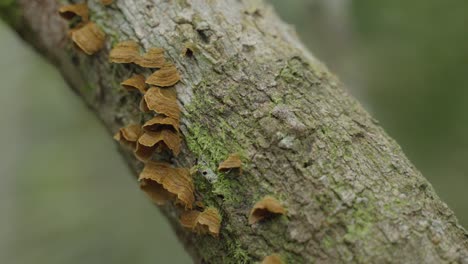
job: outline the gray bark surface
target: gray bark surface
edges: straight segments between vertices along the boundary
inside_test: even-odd
[[[177,220],[182,209],[169,205],[160,208],[172,224],[178,236],[197,263],[249,263],[260,261],[267,255],[278,253],[289,263],[468,263],[468,234],[458,223],[452,211],[438,197],[429,183],[405,156],[400,148],[344,89],[342,84],[312,55],[304,48],[291,28],[281,21],[270,7],[259,1],[215,0],[117,0],[109,7],[102,6],[98,0],[89,0],[91,17],[107,34],[106,48],[93,56],[87,56],[75,49],[67,36],[67,24],[56,15],[59,4],[54,0],[19,0],[7,8],[19,14],[11,22],[21,36],[54,63],[74,90],[86,101],[110,132],[115,133],[120,127],[133,123],[141,123],[150,118],[137,110],[140,96],[127,93],[118,84],[135,72],[151,73],[135,66],[110,64],[107,59],[110,48],[117,42],[130,39],[138,41],[146,49],[156,46],[164,48],[167,56],[181,72],[182,80],[176,86],[180,105],[183,110],[182,131],[185,139],[181,155],[171,161],[179,167],[197,168],[194,178],[197,199],[220,210],[222,217],[222,225],[219,238],[194,234],[181,228]],[[287,207],[288,214],[252,225],[248,224],[248,214],[254,203],[266,195],[273,195]],[[217,173],[217,165],[234,151],[242,155],[245,167],[242,175]],[[122,148],[121,152],[136,176],[144,166],[134,158],[133,154]],[[181,56],[185,43],[194,43],[197,48],[192,56]]]

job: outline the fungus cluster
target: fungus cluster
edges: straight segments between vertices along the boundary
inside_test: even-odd
[[[174,168],[168,163],[160,161],[152,161],[153,153],[158,152],[166,152],[174,157],[178,156],[181,150],[182,139],[179,128],[180,110],[175,89],[170,87],[179,82],[180,78],[177,68],[165,60],[163,48],[150,48],[147,53],[140,55],[140,47],[135,41],[125,41],[118,43],[109,53],[109,62],[124,64],[132,63],[145,68],[159,68],[148,78],[141,74],[134,74],[120,84],[129,92],[137,92],[143,96],[139,107],[142,112],[154,112],[154,116],[139,127],[138,138],[132,137],[131,141],[136,158],[146,164],[139,178],[141,189],[147,193],[155,203],[162,205],[170,200],[174,200],[176,204],[182,204],[184,208],[191,209],[194,202],[194,186],[188,169]],[[130,140],[122,136],[122,128],[114,138],[125,145]],[[159,83],[150,83],[158,86],[148,86],[151,76],[159,76]],[[169,72],[166,67],[170,68]]]
[[[127,127],[119,130],[115,137],[121,144],[132,147],[136,158],[145,163],[144,169],[140,174],[138,180],[141,188],[151,199],[156,204],[163,205],[170,201],[182,206],[185,211],[181,214],[181,224],[192,231],[201,234],[210,234],[217,237],[219,233],[221,218],[219,212],[214,208],[208,208],[202,211],[191,210],[195,202],[194,187],[190,171],[184,168],[176,168],[167,162],[152,160],[153,153],[166,151],[173,157],[177,157],[181,150],[182,137],[180,131],[180,120],[181,112],[177,100],[177,94],[173,86],[181,79],[176,67],[165,59],[163,48],[151,48],[145,53],[141,54],[139,45],[133,41],[124,41],[119,43],[110,52],[108,60],[112,63],[134,64],[141,67],[158,69],[146,78],[143,74],[134,74],[128,79],[120,83],[127,92],[136,92],[142,95],[139,108],[144,113],[154,112],[154,116],[136,129],[135,125],[131,125],[131,130]]]
[[[93,22],[89,21],[89,11],[88,6],[84,3],[80,4],[65,5],[60,7],[58,11],[61,17],[69,21],[77,19],[79,22],[71,27],[69,31],[69,35],[72,40],[77,47],[81,50],[88,55],[92,55],[102,49],[105,43],[105,33]]]
[[[109,54],[109,62],[121,64],[133,64],[137,66],[156,70],[147,76],[140,74],[134,74],[129,78],[121,82],[121,86],[128,92],[141,94],[141,100],[139,106],[141,112],[155,114],[142,124],[130,124],[122,128],[114,135],[114,139],[124,146],[133,151],[136,158],[146,164],[138,178],[139,186],[150,198],[155,204],[164,205],[171,201],[182,207],[183,211],[180,218],[180,222],[182,226],[198,234],[209,234],[214,237],[218,237],[221,225],[221,217],[219,212],[216,208],[210,207],[205,208],[202,201],[195,201],[194,186],[190,170],[185,168],[178,168],[163,160],[153,160],[155,152],[164,152],[173,157],[177,157],[181,151],[182,138],[180,130],[180,122],[181,112],[178,104],[176,90],[172,87],[179,82],[181,78],[176,66],[172,63],[167,61],[164,55],[164,49],[156,47],[149,48],[145,53],[140,52],[140,46],[136,41],[128,40],[116,44]],[[89,10],[85,3],[61,6],[58,13],[66,20],[71,21],[69,35],[73,42],[84,52],[89,55],[94,54],[104,47],[105,41],[105,33],[94,23],[89,20]],[[253,206],[248,218],[248,224],[254,224],[277,215],[286,214],[286,211],[279,201],[270,196],[266,196]],[[225,173],[235,170],[242,174],[242,162],[238,154],[231,154],[226,160],[219,164],[218,172]],[[264,258],[262,263],[267,264],[283,263],[279,255],[274,254]],[[186,43],[182,55],[190,56],[198,49],[194,43]],[[113,0],[100,0],[103,5],[111,5]],[[194,203],[199,210],[192,210]]]

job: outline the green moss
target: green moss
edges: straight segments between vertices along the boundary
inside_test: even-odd
[[[365,237],[370,233],[371,229],[376,221],[375,216],[374,217],[375,212],[374,208],[371,202],[365,204],[359,204],[354,206],[354,210],[349,218],[349,219],[353,219],[352,223],[346,226],[347,232],[344,237],[344,240],[348,242],[354,242],[358,240],[365,240]]]
[[[303,70],[303,64],[298,58],[294,58],[290,60],[289,60],[287,65],[282,69],[281,70],[279,76],[280,79],[283,80],[288,83],[292,83],[303,82],[302,74]]]
[[[227,245],[230,247],[229,253],[230,252],[232,252],[233,258],[233,263],[250,263],[251,260],[247,253],[243,248],[242,250],[240,243],[236,242],[232,242]]]
[[[189,148],[198,158],[206,162],[210,169],[215,171],[219,163],[226,159],[228,155],[235,152],[245,158],[245,154],[239,144],[235,144],[243,134],[236,131],[223,119],[219,119],[209,118],[214,111],[220,112],[220,104],[214,100],[211,96],[202,96],[209,90],[205,83],[201,82],[194,90],[196,90],[195,95],[190,104],[186,106],[187,112],[187,117],[201,121],[187,127],[190,133],[186,136],[186,141]]]
[[[239,191],[242,187],[238,182],[233,179],[228,179],[230,178],[226,175],[219,173],[218,175],[218,179],[217,181],[213,183],[213,190],[212,192],[217,195],[219,195],[223,197],[223,201],[227,203],[238,204],[242,201],[242,196],[241,196]]]
[[[411,203],[407,200],[402,200],[397,198],[391,202],[387,203],[383,206],[384,212],[390,216],[390,217],[395,218],[399,216],[404,208],[408,206]]]
[[[322,240],[321,244],[322,243],[323,248],[327,249],[331,249],[336,243],[336,242],[331,236],[327,236]]]
[[[215,169],[217,164],[223,160],[228,156],[229,152],[226,147],[226,145],[215,137],[211,135],[209,131],[204,128],[199,124],[194,124],[188,128],[190,132],[185,138],[189,148],[197,157],[202,159],[207,162],[207,163],[211,169]]]

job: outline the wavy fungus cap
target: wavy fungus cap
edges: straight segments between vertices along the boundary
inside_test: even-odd
[[[167,87],[175,85],[180,79],[180,76],[176,67],[171,63],[166,63],[162,68],[155,72],[150,76],[148,78],[146,81],[148,84],[157,86],[162,87]]]
[[[86,3],[81,3],[83,4],[74,4],[61,6],[58,11],[61,17],[67,20],[70,20],[76,17],[80,17],[83,22],[87,22],[89,19],[89,11],[88,7]]]
[[[172,118],[178,120],[180,119],[180,109],[177,103],[177,100],[175,90],[171,89],[164,89],[157,87],[152,87],[145,93],[144,98],[146,105],[145,107],[158,113]]]
[[[141,135],[142,134],[142,130],[140,126],[135,124],[126,127],[120,128],[118,132],[114,135],[114,139],[118,141],[119,141],[119,143],[132,149],[136,149],[136,143]]]
[[[71,37],[73,42],[84,52],[89,55],[92,55],[102,49],[105,43],[105,34],[96,24],[92,22],[88,22],[79,28],[75,29],[76,30],[71,31]]]
[[[222,172],[226,172],[232,169],[239,169],[240,172],[242,172],[242,162],[240,158],[240,155],[236,154],[230,154],[229,157],[218,166],[218,171]]]
[[[175,132],[179,132],[180,130],[179,120],[163,115],[157,115],[148,121],[142,126],[143,130],[151,132],[159,131],[164,129],[171,130]]]
[[[101,2],[102,4],[107,6],[108,5],[109,5],[113,3],[113,0],[101,0]]]
[[[208,207],[202,212],[196,211],[192,211],[184,212],[181,216],[180,222],[183,227],[190,229],[190,230],[199,234],[209,234],[215,237],[218,237],[221,224],[221,216],[216,208]]]
[[[166,63],[166,61],[164,55],[164,49],[155,47],[149,49],[148,52],[138,58],[135,62],[138,65],[142,67],[149,68],[159,68],[163,67]]]
[[[260,221],[273,216],[282,214],[286,214],[286,211],[279,201],[273,197],[269,196],[266,196],[263,198],[255,204],[250,213],[249,218],[249,224],[253,224]]]
[[[144,94],[146,91],[146,87],[145,78],[143,75],[139,74],[134,74],[133,76],[128,79],[122,82],[121,85],[128,91],[138,91],[142,94]]]
[[[132,63],[136,61],[139,57],[139,44],[132,40],[127,40],[129,41],[124,41],[116,44],[116,46],[110,51],[109,56],[109,61],[113,63]]]
[[[175,202],[182,205],[186,209],[191,209],[195,199],[193,194],[194,190],[194,186],[188,169],[182,168],[174,168],[170,166],[170,164],[162,162],[148,162],[140,174],[138,179],[141,184],[141,189],[146,192],[155,203],[162,205],[171,200],[175,200]]]

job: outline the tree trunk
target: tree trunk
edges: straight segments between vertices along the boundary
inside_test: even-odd
[[[67,36],[67,25],[57,14],[58,4],[56,0],[19,0],[10,4],[3,4],[1,14],[23,37],[56,65],[70,85],[89,105],[111,133],[115,133],[120,127],[133,123],[141,123],[149,118],[138,110],[139,96],[124,92],[118,84],[139,69],[133,66],[110,64],[107,59],[110,48],[117,42],[130,39],[138,41],[146,49],[156,46],[164,48],[167,56],[179,69],[183,80],[176,85],[179,102],[183,113],[181,129],[184,139],[181,155],[171,161],[179,167],[198,168],[194,176],[197,200],[219,209],[222,216],[222,224],[219,238],[191,233],[180,226],[178,218],[182,210],[172,205],[160,207],[197,263],[252,263],[274,253],[280,254],[287,263],[337,263],[348,262],[371,263],[468,263],[468,234],[458,223],[452,211],[438,197],[431,186],[408,160],[399,147],[343,88],[341,83],[315,58],[304,48],[291,28],[278,19],[272,8],[260,1],[218,0],[116,0],[107,8],[97,0],[88,0],[91,17],[107,34],[106,47],[94,56],[88,56],[76,50]],[[255,202],[266,195],[273,195],[287,208],[287,215],[251,225],[248,224],[248,215]],[[217,173],[217,165],[233,152],[240,153],[244,160],[244,173],[239,176]],[[137,161],[131,152],[120,149],[136,176],[144,165]],[[181,56],[185,43],[195,43],[193,56]]]

